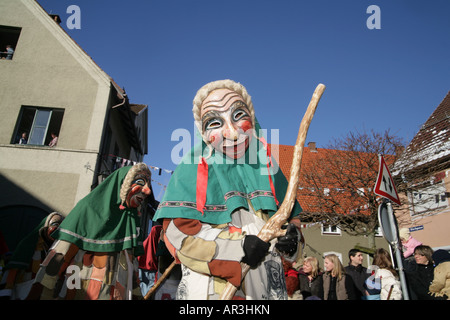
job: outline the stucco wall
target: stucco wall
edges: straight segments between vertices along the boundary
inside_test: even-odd
[[[322,234],[320,224],[313,225],[315,226],[303,228],[302,231],[306,241],[305,247],[303,251],[303,255],[316,257],[319,261],[321,267],[323,268],[323,257],[324,253],[333,252],[341,254],[342,260],[341,260],[344,266],[348,265],[349,262],[348,255],[349,250],[353,248],[357,245],[364,247],[370,247],[368,238],[364,236],[352,236],[344,232],[339,235],[335,234]],[[389,246],[388,242],[382,237],[376,237],[375,242],[376,248],[384,248],[388,250]],[[363,265],[367,267],[372,261],[366,253],[364,257]]]
[[[6,180],[11,181],[27,194],[57,211],[66,215],[76,203],[90,191],[104,127],[111,91],[110,79],[92,60],[48,15],[34,0],[1,0],[0,5],[0,25],[22,27],[13,60],[0,60],[0,173]],[[65,109],[57,148],[10,145],[21,107],[32,106]],[[18,204],[27,202],[19,196],[6,197],[4,192],[0,197],[3,206],[5,203]]]
[[[56,108],[63,108],[65,111],[59,139],[59,146],[63,148],[80,149],[91,149],[98,150],[102,131],[104,118],[108,101],[110,84],[104,75],[98,74],[93,75],[95,67],[89,65],[89,62],[82,60],[87,58],[79,54],[80,48],[70,41],[64,31],[52,21],[48,21],[48,17],[31,12],[37,5],[24,5],[21,1],[13,0],[3,0],[1,6],[0,25],[17,26],[22,28],[13,61],[0,60],[0,102],[0,143],[9,143],[22,105]],[[34,3],[27,0],[23,3]]]
[[[79,200],[90,192],[90,187],[92,183],[94,165],[97,155],[94,153],[90,153],[51,149],[40,147],[22,147],[17,145],[1,149],[2,155],[0,159],[0,175],[10,181],[0,181],[2,192],[0,196],[2,206],[19,204],[24,203],[29,204],[27,198],[36,198],[54,210],[66,215]],[[11,194],[8,183],[12,183],[17,186]],[[9,159],[15,159],[14,163],[8,163]]]

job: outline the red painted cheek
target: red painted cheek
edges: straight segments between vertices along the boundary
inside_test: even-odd
[[[251,121],[246,120],[241,123],[241,128],[244,132],[248,132],[247,131],[253,128],[253,126],[251,122]]]
[[[136,186],[132,186],[130,191],[129,192],[127,196],[127,201],[131,201],[130,200],[135,194],[139,193],[142,189],[142,187],[138,185],[134,185]]]
[[[209,143],[210,143],[215,147],[219,144],[220,144],[221,139],[220,138],[220,134],[218,131],[217,133],[211,134],[209,137]]]

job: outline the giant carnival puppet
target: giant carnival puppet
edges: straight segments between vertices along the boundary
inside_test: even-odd
[[[251,98],[244,86],[231,80],[219,80],[207,84],[198,91],[193,102],[193,112],[196,126],[202,139],[182,160],[174,172],[154,218],[162,222],[165,242],[169,250],[182,267],[182,278],[178,287],[177,299],[288,299],[281,257],[294,259],[301,239],[299,214],[302,210],[294,195],[290,197],[291,204],[286,216],[289,223],[284,225],[285,230],[270,241],[265,241],[258,236],[280,208],[288,188],[287,180],[271,156],[269,146],[262,134],[256,118]],[[222,297],[229,286],[235,289],[226,298]]]
[[[55,241],[44,261],[37,275],[28,299],[106,300],[131,300],[142,296],[139,287],[137,256],[143,253],[143,234],[140,228],[140,208],[144,201],[151,193],[150,171],[147,165],[142,163],[118,169],[111,174],[99,185],[85,197],[79,201],[52,235]]]
[[[33,229],[30,233],[19,242],[12,255],[11,258],[4,268],[4,274],[0,283],[0,297],[4,299],[21,300],[26,298],[31,288],[33,282],[42,262],[45,258],[54,240],[51,235],[58,227],[65,218],[58,212],[53,212],[43,219],[38,226]]]

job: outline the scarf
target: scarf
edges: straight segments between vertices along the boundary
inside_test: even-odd
[[[285,177],[270,153],[269,146],[263,137],[258,123],[255,124],[257,136],[253,138],[245,154],[245,159],[233,160],[218,152],[212,151],[211,157],[205,156],[211,153],[203,140],[191,149],[189,153],[185,155],[175,170],[153,219],[156,220],[166,218],[181,218],[194,219],[211,224],[231,223],[231,214],[236,210],[242,208],[249,209],[249,201],[255,211],[262,210],[272,216],[277,210],[284,198],[288,183]],[[302,210],[297,200],[291,214],[291,218],[299,214]]]

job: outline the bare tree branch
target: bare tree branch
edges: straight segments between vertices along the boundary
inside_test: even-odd
[[[388,130],[382,134],[372,131],[368,132],[350,132],[343,138],[335,139],[324,149],[319,149],[312,164],[302,170],[301,187],[298,193],[300,199],[307,204],[302,220],[306,222],[320,222],[334,226],[338,226],[342,230],[352,235],[373,235],[378,224],[377,214],[378,210],[377,197],[373,191],[378,173],[378,154],[384,155],[388,164],[392,164],[397,158],[396,150],[402,150],[403,144],[402,139],[390,134]]]

